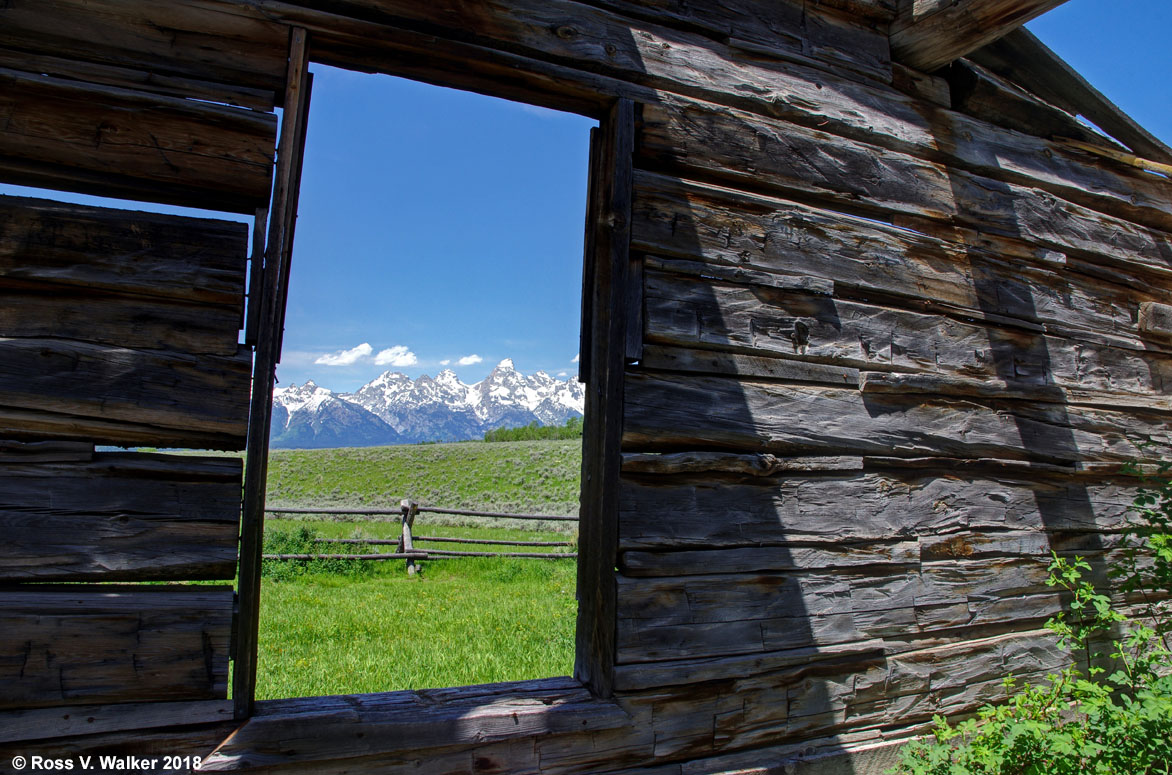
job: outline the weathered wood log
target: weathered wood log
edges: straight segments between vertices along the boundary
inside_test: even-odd
[[[0,439],[0,462],[30,464],[37,463],[88,462],[92,460],[94,453],[94,444],[85,442],[44,441],[40,442],[20,442]]]
[[[625,692],[637,691],[666,686],[687,686],[714,680],[755,676],[830,659],[841,662],[846,657],[858,670],[864,670],[877,657],[885,655],[883,640],[871,640],[813,648],[792,649],[765,654],[752,654],[710,659],[678,660],[668,662],[622,665],[616,667],[616,688]]]
[[[39,73],[56,77],[168,96],[202,100],[269,112],[273,109],[273,91],[208,81],[195,78],[169,75],[151,70],[79,60],[67,57],[16,51],[0,48],[0,68]]]
[[[930,221],[918,220],[915,231],[801,205],[794,202],[640,172],[637,177],[633,232],[636,247],[649,252],[738,270],[744,274],[725,277],[769,284],[762,275],[782,275],[775,284],[792,283],[794,276],[833,282],[835,295],[872,300],[879,298],[918,309],[933,303],[940,310],[981,315],[996,314],[1037,322],[1059,323],[1084,314],[1052,296],[1060,288],[1089,299],[1146,299],[1149,286],[1156,295],[1172,286],[1172,272],[1151,263],[1141,266],[1142,277],[1105,269],[1048,249],[937,224],[934,232],[924,233]]]
[[[231,587],[149,587],[20,585],[0,592],[0,708],[25,708],[166,700],[223,699],[226,695],[229,638],[234,596]]]
[[[252,214],[269,199],[276,116],[253,111],[8,70],[0,70],[0,110],[7,117],[0,135],[0,167],[9,181],[20,184]]]
[[[986,379],[982,380],[922,374],[906,374],[887,372],[861,372],[859,386],[864,394],[914,394],[1016,399],[1063,404],[1112,408],[1133,408],[1151,411],[1172,412],[1172,397],[1144,396],[1100,390],[1065,389],[1058,386],[1011,380]]]
[[[1060,326],[1031,325],[997,315],[930,314],[893,307],[693,279],[649,271],[645,281],[645,335],[649,345],[674,345],[668,353],[653,352],[647,368],[730,374],[844,385],[859,371],[895,370],[933,374],[940,378],[1001,380],[1050,392],[1051,400],[1065,400],[1065,389],[1092,403],[1097,396],[1132,393],[1120,400],[1159,403],[1172,374],[1172,358],[1128,321],[1133,335],[1101,335],[1085,327],[1063,332]],[[725,356],[719,351],[730,350],[742,352],[742,357]],[[1149,365],[1155,367],[1136,374],[1127,369]],[[772,363],[763,355],[794,362]],[[714,352],[690,353],[695,347]],[[1051,327],[1066,336],[1048,334]],[[1141,350],[1146,338],[1152,349]]]
[[[928,72],[933,71],[971,52],[1003,37],[1032,19],[1061,4],[1067,0],[917,0],[902,5],[890,28],[892,56],[904,65]]]
[[[655,0],[585,0],[591,4],[635,18],[645,18],[668,27],[689,31],[700,31],[718,40],[727,41],[733,48],[756,54],[762,58],[778,58],[834,70],[837,74],[852,71],[883,82],[891,81],[891,66],[887,36],[855,18],[828,10],[829,3],[810,3],[803,0],[787,0],[766,4],[743,0],[727,0],[723,2],[682,3],[675,0],[666,3]]]
[[[232,579],[235,572],[242,467],[240,459],[124,453],[97,453],[89,463],[11,463],[0,466],[0,529],[7,539],[0,549],[0,581],[137,581],[179,579]]]
[[[862,568],[852,573],[808,572],[690,576],[673,579],[620,577],[618,651],[620,664],[743,654],[854,641],[982,624],[1033,622],[1037,627],[1061,608],[1060,596],[1046,585],[1048,556],[1008,560],[1002,559],[932,563],[887,575],[872,575]]]
[[[243,348],[236,356],[228,357],[126,349],[51,339],[4,339],[0,339],[0,426],[8,436],[91,440],[99,443],[131,446],[146,444],[194,448],[242,449],[247,420],[250,353]],[[157,429],[155,441],[150,441],[150,429]]]
[[[972,53],[971,59],[1074,115],[1083,115],[1106,132],[1142,156],[1172,164],[1172,149],[1141,126],[1094,87],[1083,77],[1027,30],[1019,29]]]
[[[919,565],[921,546],[916,540],[858,545],[845,545],[835,548],[794,545],[690,551],[651,552],[627,551],[620,556],[620,570],[629,577],[696,575],[720,573],[750,573],[770,571],[852,568],[871,566]],[[883,572],[892,572],[888,566]]]
[[[1048,403],[987,399],[953,399],[940,396],[872,394],[832,387],[740,381],[728,378],[631,373],[626,378],[624,448],[630,451],[672,451],[680,449],[705,449],[797,455],[863,455],[987,457],[1069,464],[1085,461],[1151,461],[1167,458],[1172,439],[1165,416],[1148,411],[1119,411]]]
[[[176,81],[181,85],[192,79],[267,92],[269,108],[276,104],[272,97],[284,84],[287,30],[278,23],[265,20],[261,14],[241,14],[235,4],[205,0],[189,0],[140,6],[112,0],[13,0],[0,9],[0,45],[35,55],[49,55],[79,63],[95,63],[101,67],[79,72],[94,77],[108,76],[113,69],[130,69],[151,74],[150,80],[157,88]],[[110,85],[138,87],[137,77],[129,77]],[[183,91],[179,95],[205,99],[208,95]]]
[[[795,475],[747,482],[624,476],[620,499],[620,549],[626,551],[730,548],[799,542],[815,545],[888,541],[896,537],[941,536],[993,530],[1058,531],[1073,532],[1118,530],[1127,516],[1139,486],[1135,479],[1063,476],[1050,471],[988,472],[960,469],[940,460],[935,468]]]
[[[1152,334],[1163,337],[1172,337],[1172,305],[1153,302],[1143,302],[1139,305],[1138,318],[1138,326],[1140,331],[1145,334]]]
[[[199,355],[235,356],[240,348],[237,342],[241,311],[238,305],[215,307],[204,304],[192,304],[45,287],[27,287],[0,279],[0,338],[58,338],[138,350],[167,350]]]
[[[1096,253],[1120,262],[1158,263],[1166,268],[1172,239],[1167,233],[1136,224],[1149,219],[1127,204],[1133,184],[1119,185],[1111,196],[1136,223],[1091,209],[1072,200],[1088,201],[1086,192],[1100,190],[1100,183],[1088,183],[1086,172],[1102,177],[1107,168],[1077,164],[1082,187],[1032,176],[1028,185],[1005,181],[1014,154],[992,154],[988,143],[971,150],[987,159],[995,157],[1004,165],[998,179],[983,176],[993,170],[983,167],[971,172],[901,152],[733,109],[666,96],[658,103],[645,106],[640,151],[648,163],[721,179],[751,190],[763,190],[886,218],[902,215],[959,223],[1007,237],[1062,250],[1078,251],[1093,259]],[[1162,229],[1172,222],[1155,212],[1172,206],[1166,193],[1151,197],[1154,219]],[[1068,164],[1055,164],[1043,171],[1050,176],[1073,168]],[[1165,186],[1150,175],[1148,185]],[[1053,149],[1048,160],[1060,158]]]
[[[320,761],[322,767],[330,766],[330,761],[392,753],[416,754],[429,748],[478,747],[523,737],[531,753],[535,742],[562,735],[595,734],[608,730],[629,728],[632,719],[617,703],[596,699],[576,681],[563,678],[436,690],[406,691],[335,698],[313,698],[259,702],[256,713],[203,763],[206,771],[229,771],[245,764],[255,767]]]
[[[72,737],[130,730],[141,730],[230,721],[232,716],[231,702],[226,700],[207,700],[190,702],[125,703],[103,706],[91,706],[44,708],[0,712],[0,743]]]
[[[735,374],[750,377],[761,377],[787,381],[810,382],[846,386],[857,386],[859,374],[856,368],[807,361],[749,355],[733,352],[647,345],[641,363],[645,368],[669,371],[679,371],[710,374]]]
[[[40,199],[0,195],[0,283],[19,282],[39,286],[95,290],[153,298],[231,306],[238,310],[242,307],[248,227],[242,223],[85,206]]]
[[[951,108],[984,121],[1021,132],[1034,137],[1053,139],[1057,137],[1075,138],[1100,145],[1110,141],[1081,124],[1075,116],[1049,103],[972,61],[963,59],[954,61],[945,73],[951,88]]]
[[[741,474],[758,477],[768,477],[783,473],[825,471],[849,471],[862,470],[863,458],[834,456],[826,457],[779,457],[769,454],[756,454],[746,455],[722,452],[683,452],[684,453],[648,454],[628,453],[623,455],[622,469],[624,473],[669,475],[701,472]]]

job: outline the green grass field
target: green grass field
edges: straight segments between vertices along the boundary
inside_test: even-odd
[[[262,590],[257,696],[261,699],[438,687],[566,675],[573,669],[576,562],[570,559],[453,558],[426,560],[419,575],[408,577],[404,561],[308,563],[266,561]],[[577,440],[429,445],[382,448],[274,452],[270,460],[268,504],[345,508],[396,506],[402,496],[445,507],[555,514],[576,514],[581,443]],[[352,545],[306,544],[305,537],[398,538],[398,521],[346,519],[269,519],[266,523],[266,551],[341,553],[365,551]],[[472,537],[501,540],[574,541],[575,523],[500,522],[422,514],[415,524],[415,535]],[[538,548],[489,545],[421,544],[421,548],[490,551],[542,551]],[[394,546],[376,546],[370,551],[393,552]],[[572,552],[574,547],[556,547],[549,551]]]

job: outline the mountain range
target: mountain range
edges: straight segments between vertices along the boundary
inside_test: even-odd
[[[511,359],[502,360],[483,381],[468,385],[461,382],[453,371],[446,369],[433,378],[425,374],[415,379],[398,372],[386,372],[352,393],[336,393],[311,381],[274,389],[270,446],[278,448],[315,448],[404,444],[428,441],[459,441],[483,438],[486,431],[502,427],[518,427],[534,422],[544,425],[560,425],[570,418],[584,415],[584,387],[574,379],[560,381],[540,370],[529,377],[516,370]]]

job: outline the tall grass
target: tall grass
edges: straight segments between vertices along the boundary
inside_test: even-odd
[[[437,558],[423,562],[421,574],[409,578],[403,561],[265,561],[262,589],[257,695],[259,699],[428,688],[566,675],[573,669],[576,561],[496,558]],[[403,496],[441,507],[560,515],[577,514],[581,440],[486,444],[479,442],[375,448],[272,452],[269,468],[268,504],[346,508],[396,508]],[[395,547],[314,543],[316,537],[390,539],[399,537],[398,520],[338,519],[267,519],[265,553],[390,553]],[[565,540],[573,538],[574,522],[494,522],[424,513],[417,518],[415,534],[507,540]],[[486,551],[533,551],[529,547],[435,544],[431,548]]]

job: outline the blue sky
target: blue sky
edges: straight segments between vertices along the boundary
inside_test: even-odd
[[[576,373],[583,226],[589,119],[384,76],[363,75],[316,67],[283,357],[277,375],[284,386],[310,379],[336,390],[352,390],[388,368],[415,376],[451,367],[466,383],[481,379],[498,360],[510,356],[523,372]],[[1165,0],[1071,0],[1029,24],[1030,29],[1140,123],[1172,145],[1172,112],[1168,84],[1172,60],[1166,37],[1172,29],[1172,4]],[[45,192],[46,197],[109,204],[107,200]],[[128,207],[185,212],[177,209],[132,203]]]

